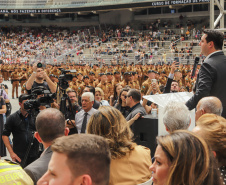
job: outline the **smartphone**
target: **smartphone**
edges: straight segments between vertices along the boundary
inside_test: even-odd
[[[175,67],[177,67],[178,69],[180,62],[179,61],[179,57],[176,57],[175,56],[174,61],[176,61]]]
[[[156,79],[152,79],[152,84],[155,83],[157,83],[157,80]]]

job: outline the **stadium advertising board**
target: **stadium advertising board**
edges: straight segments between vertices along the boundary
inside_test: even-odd
[[[119,9],[122,8],[138,7],[139,3],[134,3],[132,4],[120,4],[122,5],[117,4],[104,6],[83,7],[77,8],[79,7],[67,8],[49,9],[0,9],[0,14],[32,14],[30,13],[36,14],[40,14],[59,13],[67,13],[72,12],[89,10],[90,7],[93,10],[109,9],[114,8],[114,7]],[[177,5],[196,4],[204,3],[208,3],[211,1],[209,0],[173,0],[169,1],[156,1],[142,4],[145,5],[148,7],[162,6]]]

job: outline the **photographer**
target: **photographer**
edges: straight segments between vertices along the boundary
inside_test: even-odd
[[[77,128],[73,125],[75,125],[75,114],[79,112],[81,109],[81,108],[77,103],[77,95],[76,91],[75,91],[71,89],[70,88],[67,92],[68,96],[70,99],[73,111],[74,111],[74,114],[73,114],[70,106],[68,105],[67,107],[65,116],[66,122],[67,127],[70,129],[69,135],[75,134],[78,133]]]
[[[25,166],[29,164],[38,158],[39,145],[36,139],[35,138],[34,140],[33,133],[36,129],[35,130],[35,125],[34,118],[32,118],[30,114],[28,114],[27,110],[24,109],[24,103],[29,99],[29,95],[22,94],[19,98],[19,104],[21,108],[19,110],[12,114],[8,117],[2,134],[2,138],[4,142],[4,143],[8,150],[13,161],[17,161],[17,162],[25,164],[24,166]],[[10,144],[8,136],[10,136],[11,132],[13,136],[13,146]],[[28,149],[31,146],[30,150],[28,156],[27,160],[25,162],[25,157],[28,150]],[[33,145],[31,147],[32,140],[33,141]]]
[[[26,89],[29,95],[30,93],[31,95],[31,89],[36,87],[43,86],[48,90],[52,91],[51,92],[51,93],[55,93],[56,91],[56,86],[51,80],[46,73],[42,68],[38,68],[37,65],[37,63],[36,62],[33,66],[33,71],[32,75],[31,75],[26,83]]]

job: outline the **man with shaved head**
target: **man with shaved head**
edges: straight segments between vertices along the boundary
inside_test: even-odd
[[[219,98],[212,96],[208,96],[210,97],[205,97],[200,100],[197,105],[196,109],[196,113],[195,117],[196,121],[200,118],[199,117],[206,113],[211,113],[221,116],[221,115],[223,111],[223,107],[221,102]]]

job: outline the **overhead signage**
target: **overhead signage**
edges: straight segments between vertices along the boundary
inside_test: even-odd
[[[0,14],[32,14],[30,13],[36,14],[40,14],[57,13],[61,13],[74,12],[79,11],[77,6],[72,8],[68,8],[54,9],[0,9]],[[149,2],[146,4],[148,7],[162,6],[176,5],[195,4],[204,3],[208,3],[211,1],[209,0],[171,0],[167,1],[161,1]],[[117,4],[113,4],[115,5],[98,6],[89,6],[79,7],[84,11],[88,9],[92,10],[93,9],[97,10],[102,9],[116,7],[118,6],[119,8],[123,6],[123,8],[128,7],[128,5],[128,4],[122,4],[124,5]],[[136,3],[132,4],[130,4],[129,5],[134,6],[138,4]]]

